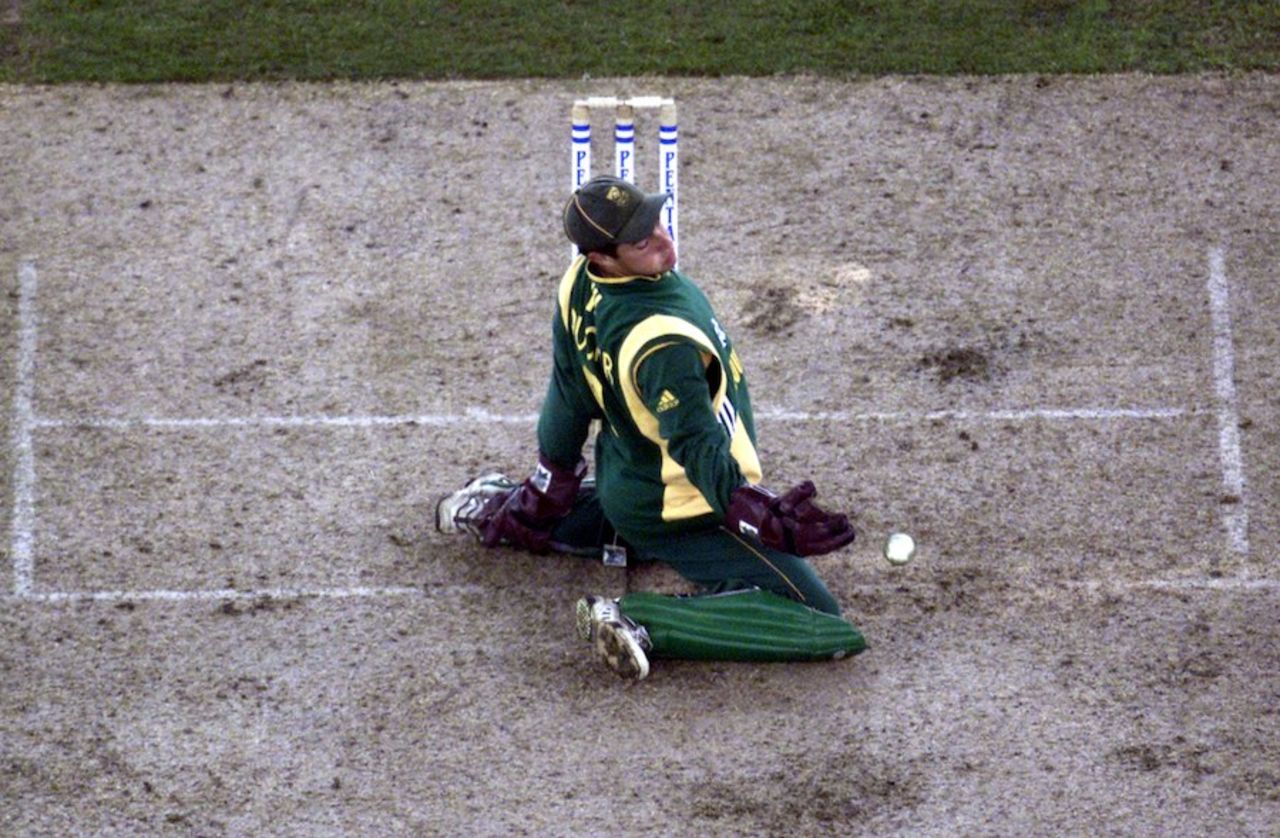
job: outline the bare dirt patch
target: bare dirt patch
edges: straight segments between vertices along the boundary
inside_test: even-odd
[[[1274,227],[1278,80],[1263,76],[1185,78],[762,80],[0,88],[3,207],[0,402],[14,403],[18,264],[39,269],[37,394],[35,597],[7,597],[0,613],[0,781],[11,789],[0,832],[249,834],[283,828],[316,834],[547,833],[603,822],[622,833],[864,832],[873,835],[1145,832],[1264,835],[1277,820],[1277,548],[1280,457]],[[706,289],[747,366],[770,483],[815,479],[825,503],[854,511],[861,536],[849,550],[813,562],[871,644],[865,655],[831,665],[757,666],[661,661],[645,684],[623,690],[572,635],[572,601],[583,593],[686,589],[658,567],[613,574],[594,560],[489,552],[432,530],[433,499],[483,470],[529,470],[554,292],[568,250],[559,231],[569,99],[606,88],[663,88],[681,101],[682,267]],[[1246,492],[1224,493],[1206,277],[1213,247],[1223,247],[1231,291]],[[920,548],[911,566],[889,569],[878,549],[891,530],[912,531]],[[1221,528],[1224,508],[1250,514],[1250,553],[1232,552]],[[9,534],[13,497],[3,497],[0,530]]]

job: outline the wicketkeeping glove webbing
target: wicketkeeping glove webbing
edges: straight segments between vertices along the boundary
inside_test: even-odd
[[[811,481],[804,481],[780,497],[760,486],[746,485],[733,491],[726,514],[725,525],[731,532],[753,538],[766,546],[800,556],[818,555],[840,549],[853,541],[856,535],[846,515],[826,512],[812,500],[816,495],[816,489]]]

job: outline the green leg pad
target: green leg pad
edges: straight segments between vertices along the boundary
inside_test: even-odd
[[[648,592],[628,594],[618,602],[622,613],[646,628],[652,643],[652,656],[684,659],[758,662],[830,660],[856,654],[866,649],[865,639],[857,629],[840,617],[819,611],[776,594],[760,590],[747,590],[723,594],[687,597],[669,596]]]

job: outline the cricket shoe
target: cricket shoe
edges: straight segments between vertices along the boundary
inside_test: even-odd
[[[622,614],[616,600],[593,596],[589,596],[578,600],[576,607],[576,629],[580,638],[593,644],[597,656],[618,675],[627,680],[639,681],[645,678],[649,671],[647,652],[653,648],[646,629]]]
[[[494,497],[515,489],[518,485],[502,473],[491,473],[473,479],[462,488],[439,499],[435,512],[435,525],[438,532],[449,534],[468,533],[480,539],[483,523],[479,516],[486,506]]]

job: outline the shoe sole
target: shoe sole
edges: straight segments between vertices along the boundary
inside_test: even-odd
[[[456,530],[450,529],[446,530],[441,521],[441,510],[444,504],[452,496],[452,492],[439,498],[435,507],[435,527],[438,533],[452,533]]]
[[[624,627],[611,622],[603,622],[596,629],[596,652],[610,669],[624,679],[638,681],[644,679],[650,673],[646,654],[632,634]]]
[[[591,615],[592,605],[591,598],[582,598],[577,601],[575,619],[576,631],[580,639],[584,642],[590,642],[592,639],[592,624]]]

